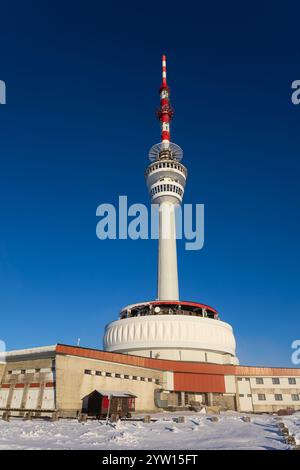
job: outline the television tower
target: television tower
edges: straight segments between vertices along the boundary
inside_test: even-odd
[[[158,205],[159,215],[158,267],[157,298],[128,305],[122,308],[118,319],[107,324],[103,340],[104,350],[109,351],[146,357],[182,361],[204,362],[222,364],[238,364],[238,359],[235,353],[235,340],[231,325],[220,320],[218,313],[212,306],[197,302],[179,299],[176,241],[175,209],[182,203],[187,176],[187,169],[181,164],[182,154],[181,148],[170,141],[170,126],[174,112],[170,102],[170,92],[166,75],[166,57],[162,55],[162,83],[159,90],[160,96],[160,106],[157,112],[161,127],[161,141],[150,149],[149,154],[150,163],[145,173],[148,188],[152,203]],[[136,263],[141,270],[142,262]]]
[[[182,203],[187,174],[187,169],[179,162],[182,158],[182,151],[180,147],[170,141],[170,126],[174,113],[173,109],[170,103],[170,90],[167,83],[166,70],[166,56],[162,55],[162,82],[159,90],[160,96],[160,106],[157,112],[161,127],[161,142],[155,145],[150,149],[149,158],[151,162],[146,171],[146,180],[152,204],[159,204],[159,236],[158,259],[158,273],[157,300],[179,300],[178,274],[177,261],[176,238],[175,207]]]

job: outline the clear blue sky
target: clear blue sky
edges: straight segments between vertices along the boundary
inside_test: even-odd
[[[154,112],[159,103],[160,67],[161,53],[167,53],[169,82],[176,114],[172,130],[174,141],[184,148],[184,162],[190,171],[184,202],[205,203],[205,248],[200,251],[185,251],[183,243],[178,246],[181,298],[207,303],[217,308],[222,319],[232,324],[235,331],[241,364],[290,365],[291,342],[300,337],[299,298],[300,235],[299,212],[299,143],[300,108],[291,104],[291,82],[300,78],[299,3],[295,1],[280,2],[262,1],[174,2],[12,1],[1,4],[0,61],[0,79],[7,83],[7,105],[0,107],[0,289],[1,339],[5,340],[9,349],[60,343],[74,344],[79,336],[83,346],[101,348],[104,325],[116,318],[121,307],[129,303],[155,298],[156,292],[156,241],[99,241],[96,237],[96,207],[103,202],[116,202],[119,195],[128,195],[129,202],[149,202],[143,174],[146,165],[148,148],[159,140],[159,127]]]

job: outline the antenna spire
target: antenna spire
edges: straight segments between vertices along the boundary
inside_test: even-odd
[[[166,67],[166,56],[162,54],[162,82],[161,86],[159,90],[160,96],[160,106],[158,110],[157,115],[160,121],[161,125],[161,141],[163,149],[168,150],[170,146],[170,125],[174,112],[169,100],[170,90],[167,84]]]
[[[156,114],[160,122],[161,132],[161,141],[158,143],[152,146],[148,155],[151,162],[167,158],[172,160],[181,161],[183,153],[181,148],[170,140],[170,126],[174,113],[173,107],[171,106],[169,97],[170,95],[170,90],[167,81],[166,60],[166,56],[162,54],[162,82],[159,89],[160,99],[160,105]]]

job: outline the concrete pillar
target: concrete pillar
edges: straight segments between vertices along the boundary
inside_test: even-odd
[[[213,406],[213,393],[209,392],[208,394],[207,392],[207,398],[208,404],[207,402],[208,406]]]
[[[159,212],[159,239],[158,272],[158,300],[179,300],[178,276],[177,259],[176,236],[175,209],[175,205],[169,201],[160,203]]]
[[[24,389],[21,403],[20,407],[21,409],[25,409],[26,408],[26,404],[29,390],[29,385],[30,384],[26,383]]]

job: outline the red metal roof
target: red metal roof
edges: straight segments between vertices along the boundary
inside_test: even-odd
[[[230,375],[251,376],[300,376],[300,368],[281,368],[267,367],[245,366],[223,365],[209,363],[193,362],[178,361],[162,359],[156,359],[111,352],[74,346],[58,344],[56,347],[57,354],[67,354],[76,356],[113,362],[129,365],[159,370],[167,370],[176,372],[200,374]]]

